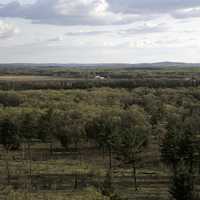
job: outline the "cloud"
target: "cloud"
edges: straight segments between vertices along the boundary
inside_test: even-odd
[[[48,42],[60,42],[64,40],[64,37],[63,36],[59,36],[57,37],[51,38],[46,41]]]
[[[134,14],[129,15],[118,13],[111,12],[109,9],[110,6],[106,0],[50,0],[38,0],[34,3],[30,4],[21,4],[16,1],[6,4],[0,6],[0,17],[17,17],[21,18],[30,19],[35,23],[40,23],[62,25],[101,25],[120,24],[124,24],[132,22],[133,20],[137,20],[139,16]]]
[[[110,5],[110,9],[114,12],[131,13],[135,13],[140,14],[142,13],[147,15],[148,14],[168,13],[175,12],[173,11],[191,8],[195,8],[200,6],[200,0],[154,0],[139,0],[141,1],[135,0],[107,0]]]
[[[176,18],[199,17],[200,0],[155,0],[87,0],[37,0],[33,2],[28,4],[19,3],[19,1],[13,1],[9,3],[5,4],[0,4],[0,17],[14,17],[28,19],[32,20],[33,23],[49,24],[60,25],[104,25],[127,24],[138,21],[146,19],[147,20],[154,17],[158,17],[158,15],[169,14],[173,17]]]
[[[19,29],[13,25],[5,22],[1,20],[0,21],[0,39],[10,38],[11,37],[19,33]]]
[[[9,0],[8,3],[0,4],[0,17],[4,17],[30,19],[34,23],[43,24],[66,25],[95,25],[93,26],[102,25],[111,25],[130,24],[134,22],[140,21],[148,21],[152,19],[159,19],[163,15],[169,15],[174,18],[189,18],[200,17],[200,0],[139,0],[141,1],[135,0],[33,0],[26,1],[24,0],[13,0]],[[87,32],[86,35],[94,35],[99,33]],[[84,33],[80,33],[80,35],[84,35]]]
[[[191,18],[200,17],[200,7],[195,7],[197,8],[191,8],[180,10],[178,10],[172,13],[172,15],[176,18]]]
[[[167,30],[168,28],[166,24],[162,23],[158,24],[148,23],[144,23],[144,24],[130,28],[129,29],[119,30],[119,32],[118,33],[122,35],[142,34],[157,33],[163,32]]]
[[[168,28],[168,26],[164,23],[158,23],[160,24],[154,23],[150,23],[144,23],[141,25],[134,25],[132,24],[130,28],[115,30],[96,30],[98,31],[92,30],[82,30],[70,32],[66,32],[65,35],[66,36],[96,36],[107,35],[111,36],[115,35],[128,36],[138,34],[139,34],[158,33],[166,31]]]
[[[112,31],[108,31],[110,30],[105,31],[107,30],[103,31],[87,31],[79,30],[81,31],[72,32],[68,32],[64,34],[67,36],[94,36],[107,34],[111,34],[114,32]]]

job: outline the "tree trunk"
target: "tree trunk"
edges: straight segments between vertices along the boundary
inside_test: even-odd
[[[50,159],[52,157],[53,153],[53,141],[50,142],[50,148],[49,146],[50,150]]]
[[[199,165],[198,170],[200,176],[200,159],[199,157],[198,167]]]
[[[112,149],[113,148],[109,147],[109,168],[111,172],[112,170]]]
[[[178,175],[177,174],[177,165],[174,161],[172,165],[174,176]]]
[[[75,148],[75,151],[78,152],[78,141],[76,140],[74,144]]]
[[[74,189],[77,189],[78,187],[78,176],[79,175],[75,174],[74,181]]]
[[[102,156],[104,162],[105,160],[105,147],[103,145],[102,152]]]
[[[190,162],[190,167],[189,171],[192,175],[193,173],[193,157],[189,158],[191,159]]]
[[[6,167],[7,179],[7,183],[9,186],[10,182],[10,175],[9,162],[9,151],[7,148],[6,153]]]
[[[31,147],[30,142],[28,142],[28,147],[29,161],[29,170],[30,184],[30,188],[32,184],[32,160]]]
[[[68,153],[69,149],[69,140],[67,138],[65,141],[65,145],[64,148],[65,146],[65,151],[67,151]]]
[[[78,152],[79,162],[81,166],[82,163],[82,154],[80,149],[79,148]]]
[[[138,190],[137,186],[137,182],[136,171],[136,162],[134,158],[132,165],[133,171],[134,184],[135,190],[136,192]]]
[[[25,160],[25,143],[23,141],[22,150],[22,159]]]

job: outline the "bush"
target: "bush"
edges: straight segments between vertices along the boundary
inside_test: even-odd
[[[171,180],[171,184],[170,189],[171,199],[176,200],[196,200],[196,199],[194,191],[194,182],[192,174],[191,174],[185,170],[180,170],[175,174],[174,174]]]

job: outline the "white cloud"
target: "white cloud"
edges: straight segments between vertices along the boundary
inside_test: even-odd
[[[173,16],[177,18],[197,18],[195,17],[199,18],[200,16],[200,7],[196,7],[192,8],[189,8],[181,10],[178,10],[172,13]]]
[[[0,20],[0,39],[4,38],[3,39],[11,37],[14,35],[15,35],[19,33],[19,29],[13,25],[9,23],[3,22],[5,21]]]
[[[144,22],[146,23],[140,24],[138,25],[127,29],[123,29],[119,30],[119,32],[118,33],[122,35],[129,35],[127,36],[131,35],[140,34],[159,33],[164,32],[168,30],[168,25],[164,23],[154,23],[146,22],[148,23]]]
[[[86,16],[88,15],[100,17],[98,16],[104,16],[107,11],[109,5],[108,4],[106,1],[107,0],[77,0],[73,1],[65,0],[59,0],[55,5],[54,4],[56,12],[60,15],[73,16],[73,15],[78,16]]]
[[[98,31],[94,30],[80,30],[78,31],[73,31],[75,32],[70,31],[65,33],[66,36],[97,36],[99,35],[110,34],[114,32],[110,30],[98,30],[100,31],[96,30]]]
[[[121,28],[117,30],[110,29],[98,30],[86,30],[70,31],[65,33],[66,36],[73,36],[75,37],[80,36],[89,37],[95,36],[93,37],[100,36],[104,36],[102,35],[111,36],[118,36],[116,35],[125,36],[129,36],[131,35],[142,34],[157,33],[164,32],[168,30],[168,25],[164,23],[158,23],[146,22],[142,22],[144,23],[134,24],[133,24],[127,28]]]

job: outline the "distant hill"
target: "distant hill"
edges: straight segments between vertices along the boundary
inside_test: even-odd
[[[106,63],[88,64],[72,63],[67,64],[51,63],[14,63],[8,64],[4,63],[0,64],[0,69],[7,68],[56,68],[62,67],[71,68],[75,68],[90,69],[101,68],[99,67],[106,68],[111,68],[115,69],[124,68],[131,68],[135,69],[140,68],[148,68],[152,69],[157,68],[155,69],[162,68],[172,68],[177,67],[177,68],[196,67],[200,67],[200,63],[190,63],[172,62],[159,62],[155,63],[145,63],[135,64],[115,63]]]

